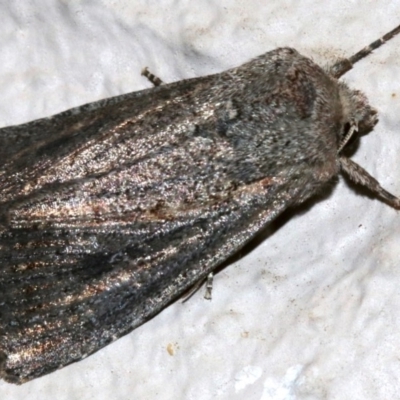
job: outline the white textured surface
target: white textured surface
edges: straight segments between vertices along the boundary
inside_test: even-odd
[[[268,235],[243,258],[216,275],[212,303],[203,300],[201,291],[185,304],[177,302],[148,323],[87,359],[19,387],[0,381],[0,399],[116,399],[246,399],[250,400],[339,399],[365,400],[400,399],[400,267],[400,214],[378,201],[356,193],[341,180],[329,195],[290,217],[280,219],[279,229]],[[5,126],[43,117],[86,102],[141,89],[150,85],[140,75],[141,68],[147,66],[165,81],[170,81],[213,73],[238,65],[255,56],[279,46],[289,45],[319,62],[350,55],[400,23],[400,1],[263,1],[259,0],[179,1],[47,1],[4,1],[0,3],[0,125]],[[365,137],[354,159],[369,170],[390,191],[400,194],[400,40],[399,36],[356,66],[346,77],[351,86],[363,90],[380,113],[380,122],[372,133]]]

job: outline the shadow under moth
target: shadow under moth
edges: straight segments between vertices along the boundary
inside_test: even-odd
[[[155,84],[153,88],[91,103],[46,118],[0,130],[0,378],[19,384],[53,371],[88,356],[145,322],[193,286],[201,282],[226,259],[239,250],[281,213],[318,193],[343,173],[353,182],[364,187],[392,207],[400,208],[400,200],[383,189],[373,177],[344,154],[350,143],[372,130],[377,121],[377,114],[360,91],[352,89],[338,79],[358,61],[400,32],[400,26],[352,56],[322,68],[292,48],[278,48],[240,66],[218,74],[165,84],[145,70],[144,74]]]

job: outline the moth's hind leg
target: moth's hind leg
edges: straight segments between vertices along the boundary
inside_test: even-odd
[[[183,303],[190,299],[205,283],[205,291],[204,298],[207,300],[211,300],[212,298],[213,279],[214,275],[212,271],[206,276],[208,277],[204,278],[196,283],[190,288],[188,292],[183,295],[182,302]]]
[[[141,75],[146,77],[154,86],[158,86],[163,84],[164,82],[159,78],[150,72],[147,67],[146,67],[142,69],[141,74]]]
[[[350,180],[365,187],[378,197],[394,208],[400,209],[400,199],[383,189],[379,182],[360,166],[356,163],[350,159],[342,156],[339,159],[341,170],[348,176]]]

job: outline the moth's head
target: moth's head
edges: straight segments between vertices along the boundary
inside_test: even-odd
[[[343,112],[343,124],[344,128],[342,134],[341,140],[345,138],[351,128],[356,127],[355,132],[352,136],[351,141],[352,142],[359,137],[366,134],[372,130],[378,121],[377,110],[371,107],[366,96],[361,91],[350,89],[345,83],[339,83],[339,91]]]
[[[358,91],[349,89],[345,84],[339,82],[339,88],[341,100],[344,112],[344,129],[341,149],[347,142],[347,136],[354,137],[354,132],[358,132],[357,137],[370,131],[377,122],[377,111],[370,106],[365,95]],[[330,76],[337,80],[352,68],[355,64],[369,55],[374,51],[400,33],[400,24],[379,39],[373,42],[348,58],[342,58],[337,60],[334,64],[327,67],[327,71]]]

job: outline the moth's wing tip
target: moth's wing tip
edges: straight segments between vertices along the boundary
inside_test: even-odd
[[[20,379],[20,377],[13,374],[8,371],[6,365],[8,358],[8,356],[6,352],[0,348],[0,378],[9,383],[20,384],[21,384],[25,381]]]
[[[8,356],[7,355],[0,347],[0,378],[6,380],[6,364]]]

